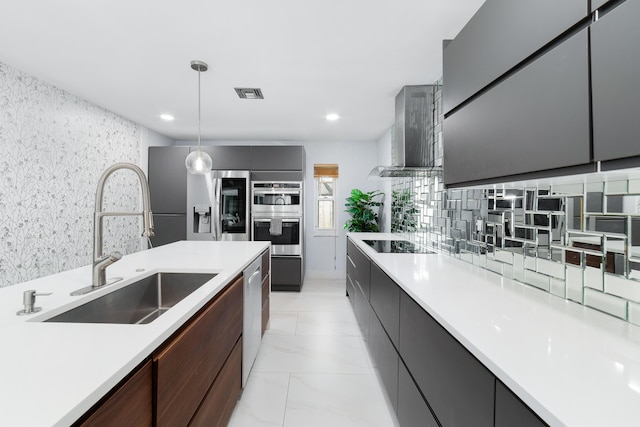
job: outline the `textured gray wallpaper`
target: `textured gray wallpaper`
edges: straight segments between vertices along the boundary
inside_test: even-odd
[[[93,216],[96,186],[100,174],[111,164],[122,161],[140,164],[140,126],[0,62],[0,287],[89,264],[92,256]],[[105,209],[137,210],[140,202],[139,188],[135,174],[119,171],[110,178],[105,196]],[[138,217],[108,219],[105,234],[105,251],[119,250],[124,253],[130,253],[140,249],[140,230]]]

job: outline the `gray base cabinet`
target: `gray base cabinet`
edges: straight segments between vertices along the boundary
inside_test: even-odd
[[[403,291],[400,300],[400,342],[399,351],[406,365],[436,416],[443,426],[460,426],[489,427],[493,426],[494,387],[495,383],[494,376],[437,322]]]
[[[371,357],[374,363],[374,368],[382,382],[394,409],[397,414],[398,406],[398,373],[399,357],[396,349],[393,345],[382,325],[372,310],[369,325],[369,335],[368,346]]]
[[[448,426],[501,427],[514,426],[537,427],[546,425],[457,340],[406,293],[355,245],[349,238],[347,242],[347,263],[346,292],[365,340],[380,382],[388,396],[402,427]]]
[[[542,427],[547,425],[519,399],[500,381],[496,379],[495,423],[495,427],[511,427],[515,426],[522,427]]]
[[[371,266],[370,303],[373,309],[380,321],[394,346],[398,347],[399,327],[400,295],[400,288],[376,265],[372,263]]]
[[[271,272],[272,276],[271,281],[271,289],[274,291],[300,291],[303,283],[303,265],[301,257],[291,256],[284,256],[280,257],[276,256],[271,256]]]
[[[397,416],[400,426],[405,427],[440,427],[415,383],[403,363],[399,363],[398,397]]]

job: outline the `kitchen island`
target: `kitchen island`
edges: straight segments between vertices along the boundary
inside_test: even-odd
[[[400,371],[394,377],[381,375],[382,382],[396,386],[395,393],[398,411],[402,414],[407,394],[403,394],[403,381],[418,382],[425,371],[438,380],[450,359],[440,357],[441,366],[425,366],[430,362],[423,357],[418,364],[404,348],[416,348],[415,341],[430,333],[438,339],[424,354],[432,355],[444,351],[441,343],[449,344],[438,331],[427,331],[420,324],[402,321],[415,318],[402,311],[414,305],[431,318],[464,349],[453,356],[463,358],[467,351],[476,362],[479,377],[489,377],[487,396],[471,393],[467,402],[460,403],[462,393],[445,402],[429,402],[436,417],[460,416],[447,410],[456,405],[488,400],[488,425],[526,425],[521,423],[499,424],[498,401],[511,391],[521,401],[546,423],[552,426],[636,426],[640,414],[640,327],[509,279],[459,260],[446,254],[397,254],[379,253],[362,240],[399,240],[397,235],[382,233],[349,233],[348,237],[355,246],[354,268],[362,264],[361,253],[370,261],[369,305],[359,302],[366,298],[367,286],[354,287],[356,318],[369,320],[369,347],[375,361],[377,353],[397,361]],[[400,288],[399,326],[384,316],[392,299],[375,292],[391,290],[376,284],[382,274],[388,276],[388,282]],[[386,351],[375,331],[385,327],[390,340]],[[462,377],[463,392],[472,391],[473,377]],[[451,385],[446,377],[438,385],[443,393]],[[346,271],[357,279],[368,280],[369,276],[352,271]],[[372,314],[359,315],[364,305]],[[441,403],[442,412],[435,405]]]
[[[107,269],[107,276],[122,276],[123,280],[82,296],[70,296],[71,292],[91,282],[91,265],[0,289],[0,334],[3,343],[0,358],[0,425],[41,426],[69,426],[77,420],[158,348],[211,300],[237,278],[247,266],[270,247],[266,242],[190,242],[182,241],[125,256]],[[151,323],[138,325],[120,324],[51,323],[43,320],[157,272],[196,273],[212,273],[216,275]],[[33,288],[39,293],[53,293],[48,296],[38,296],[35,304],[43,310],[29,316],[17,316],[16,312],[22,308],[22,293]]]

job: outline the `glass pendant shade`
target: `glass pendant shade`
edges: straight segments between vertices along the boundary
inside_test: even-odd
[[[185,161],[185,165],[189,173],[196,175],[201,175],[211,171],[213,165],[211,157],[207,153],[202,151],[199,149],[192,152],[187,156]]]
[[[207,71],[208,66],[204,61],[194,60],[191,63],[191,68],[198,72],[198,146],[196,151],[190,152],[185,161],[185,165],[189,173],[195,175],[203,175],[211,171],[213,165],[210,155],[201,150],[201,100],[200,77],[201,72]]]

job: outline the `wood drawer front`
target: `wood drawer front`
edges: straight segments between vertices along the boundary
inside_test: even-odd
[[[195,415],[189,425],[195,427],[221,427],[226,426],[231,416],[237,400],[240,394],[241,388],[242,346],[242,340],[238,339],[231,353]]]
[[[193,416],[242,332],[242,314],[243,280],[241,275],[235,282],[218,296],[184,328],[154,355],[156,382],[156,396],[157,426],[186,426]]]
[[[136,426],[152,426],[152,364],[149,360],[122,384],[115,387],[113,392],[104,401],[100,402],[94,412],[83,422],[76,425],[81,426],[119,427],[125,425]]]
[[[262,282],[262,303],[263,305],[268,301],[270,293],[270,275],[266,275],[268,276],[265,276]]]

